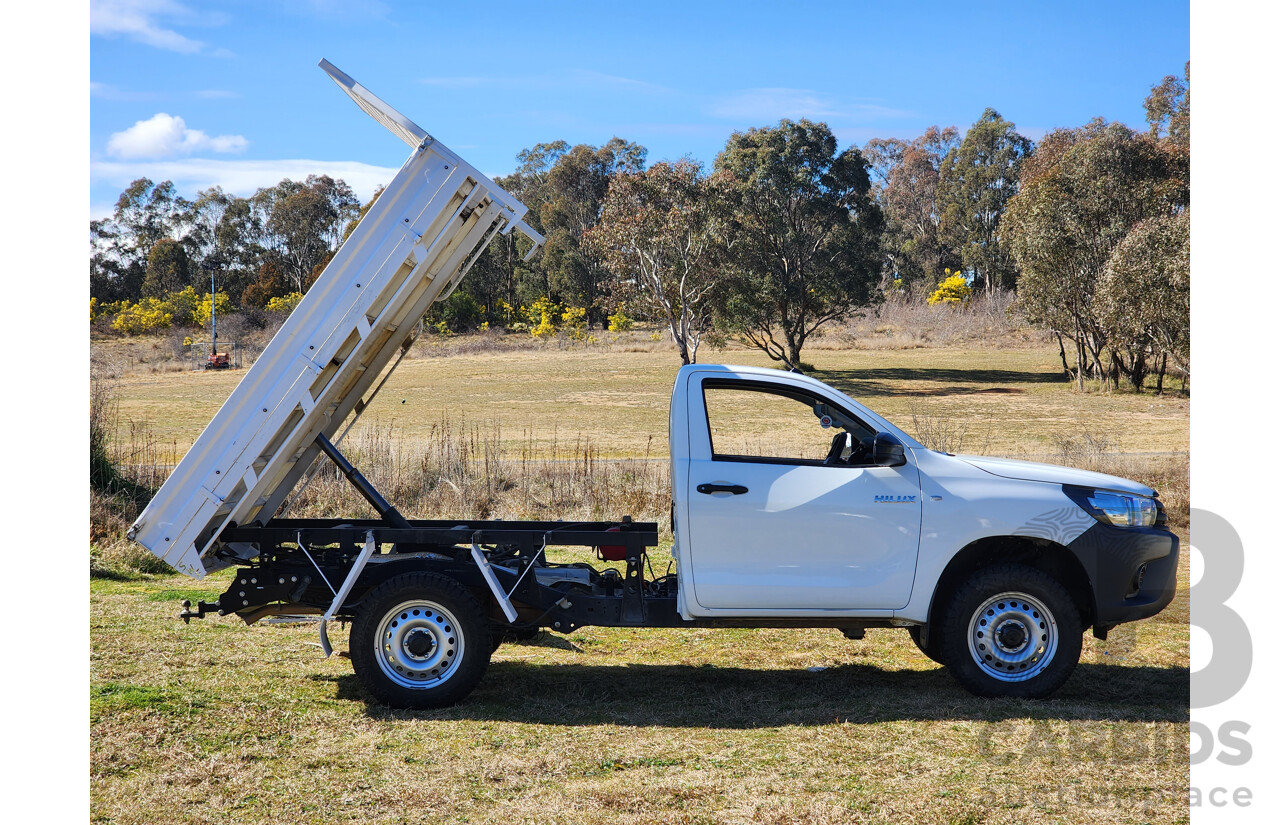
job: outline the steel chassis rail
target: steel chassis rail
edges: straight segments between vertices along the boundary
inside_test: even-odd
[[[674,590],[663,594],[651,593],[643,572],[647,550],[658,543],[658,525],[653,522],[591,522],[472,520],[409,520],[409,527],[396,527],[375,519],[275,519],[265,525],[227,527],[227,540],[260,547],[259,561],[246,564],[219,602],[202,604],[188,616],[235,613],[249,623],[274,615],[323,614],[323,621],[353,616],[366,592],[396,573],[420,569],[452,577],[480,594],[492,589],[470,550],[484,544],[516,552],[488,565],[501,590],[493,596],[500,606],[503,595],[515,604],[516,618],[491,609],[490,620],[495,629],[530,630],[543,627],[566,634],[585,626],[699,628],[838,628],[851,638],[861,638],[865,628],[893,626],[889,620],[804,618],[684,619],[678,613]],[[625,546],[627,568],[619,586],[604,594],[568,591],[539,583],[527,570],[539,562],[547,546]],[[364,565],[356,566],[369,549],[391,544],[395,550],[366,556]],[[336,599],[339,581],[347,584],[342,602]]]

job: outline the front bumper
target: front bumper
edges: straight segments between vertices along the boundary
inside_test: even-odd
[[[1092,586],[1095,606],[1094,628],[1105,629],[1118,624],[1150,617],[1160,612],[1171,602],[1176,592],[1179,538],[1164,528],[1123,528],[1098,523],[1089,528],[1068,546],[1087,572]]]

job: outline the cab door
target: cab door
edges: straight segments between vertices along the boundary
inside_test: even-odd
[[[688,552],[694,601],[704,610],[739,614],[752,611],[885,610],[900,608],[909,602],[919,544],[921,511],[919,475],[910,449],[904,466],[877,467],[855,453],[828,460],[835,434],[847,429],[854,445],[877,431],[806,383],[790,380],[783,373],[776,379],[692,372],[687,394],[690,450],[686,475],[690,546]]]

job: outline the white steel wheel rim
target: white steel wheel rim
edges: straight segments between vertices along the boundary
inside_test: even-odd
[[[379,667],[390,680],[401,686],[413,689],[425,689],[439,686],[453,676],[460,666],[464,650],[464,639],[453,614],[439,604],[424,600],[405,601],[386,613],[379,626],[376,642],[377,646],[376,656]]]
[[[973,660],[985,674],[1003,682],[1019,682],[1033,678],[1045,670],[1053,660],[1059,641],[1059,632],[1053,615],[1040,600],[1022,592],[1005,592],[988,599],[972,614],[968,631],[968,645]]]

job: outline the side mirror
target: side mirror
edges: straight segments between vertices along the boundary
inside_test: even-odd
[[[872,463],[878,466],[892,467],[906,465],[905,447],[902,442],[893,435],[887,432],[880,432],[874,438],[872,448]]]

